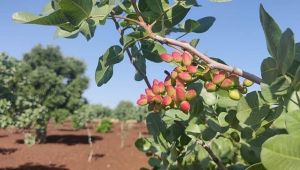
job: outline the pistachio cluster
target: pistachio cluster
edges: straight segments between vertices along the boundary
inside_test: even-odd
[[[138,105],[147,105],[148,103],[149,110],[159,111],[163,108],[167,110],[167,109],[176,108],[181,110],[186,113],[188,113],[190,109],[190,101],[198,95],[195,89],[187,89],[187,84],[194,80],[197,76],[196,74],[198,70],[197,66],[192,64],[193,58],[188,52],[181,53],[177,52],[173,52],[172,54],[162,54],[161,59],[167,62],[174,62],[177,66],[171,73],[167,75],[164,81],[154,80],[151,88],[146,89],[144,94],[141,95],[137,102]]]
[[[195,80],[200,79],[205,82],[204,87],[209,92],[214,92],[220,89],[227,90],[230,98],[234,100],[239,100],[243,94],[247,93],[247,87],[251,86],[254,83],[252,81],[245,79],[243,83],[244,84],[240,84],[238,75],[236,75],[222,70],[212,69],[209,68],[206,63],[196,60],[193,57],[190,53],[186,51],[182,53],[176,51],[171,54],[164,53],[160,56],[163,61],[170,63],[174,63],[176,66],[172,72],[168,74],[164,81],[154,80],[151,88],[146,89],[144,94],[141,95],[137,102],[138,105],[147,105],[148,103],[149,110],[158,111],[162,109],[178,108],[184,112],[188,113],[190,109],[190,101],[198,95],[195,89],[187,89],[187,85]]]

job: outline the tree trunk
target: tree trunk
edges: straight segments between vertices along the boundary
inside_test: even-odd
[[[37,128],[36,131],[36,143],[41,144],[41,143],[45,143],[46,142],[47,132],[47,128],[45,127],[41,128]]]

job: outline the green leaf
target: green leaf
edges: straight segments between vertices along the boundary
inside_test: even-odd
[[[115,45],[116,46],[111,46],[105,53],[105,54],[100,57],[99,60],[95,75],[97,86],[102,86],[102,85],[107,83],[111,78],[113,74],[113,65],[119,62],[123,59],[123,55],[121,58],[120,52],[123,49],[119,46]]]
[[[96,26],[93,20],[86,20],[82,22],[80,27],[79,29],[82,34],[87,40],[90,40],[94,35],[95,29],[96,31]]]
[[[271,83],[270,87],[271,93],[275,95],[280,96],[287,94],[288,91],[291,85],[291,81],[289,77],[285,76],[283,76],[276,78],[276,80],[272,83]]]
[[[136,140],[135,143],[136,149],[137,147],[140,151],[144,152],[148,151],[151,147],[151,143],[148,138],[140,138]]]
[[[74,25],[79,25],[81,22],[89,17],[93,7],[93,1],[91,0],[61,0],[59,3],[59,7],[60,5],[61,9],[68,20]]]
[[[139,69],[137,70],[136,71],[135,77],[134,77],[136,81],[140,81],[143,80],[144,76],[145,74],[146,76],[146,61],[143,55],[142,55],[140,50],[135,46],[134,45],[131,49],[132,58],[133,62],[136,66]]]
[[[156,42],[152,41],[142,41],[141,46],[142,52],[145,58],[151,61],[158,63],[162,62],[160,55],[167,52],[165,48],[163,46]]]
[[[99,4],[101,5],[97,4],[93,6],[90,14],[91,18],[92,19],[97,23],[101,23],[109,14],[113,9],[115,7],[115,3],[113,2],[116,0],[111,0],[107,1],[107,3]]]
[[[226,162],[232,159],[234,155],[234,147],[231,141],[231,140],[228,139],[224,137],[220,137],[214,140],[213,139],[212,145],[211,145],[213,153],[215,153],[217,156],[218,157],[225,162],[226,160]]]
[[[63,14],[62,10],[58,10],[51,13],[49,15],[41,16],[37,16],[33,14],[29,13],[21,12],[14,13],[12,17],[15,22],[26,24],[30,24],[49,25],[54,25],[52,26],[61,25],[67,23],[68,21],[64,14]]]
[[[295,48],[294,35],[291,29],[288,28],[282,35],[280,40],[280,44],[278,50],[278,55],[277,62],[281,71],[283,75],[287,72],[289,68],[292,64],[294,60],[295,54]]]
[[[111,65],[119,63],[124,59],[123,50],[120,46],[116,45],[112,46],[108,49],[107,53],[108,51],[109,55],[107,58],[107,65]]]
[[[296,134],[294,135],[300,134],[300,110],[294,110],[296,111],[288,112],[286,115],[286,127],[289,134]]]
[[[56,32],[55,33],[55,37],[71,38],[76,38],[78,36],[79,30],[71,31],[73,32],[66,31],[60,28],[57,28]]]
[[[293,82],[293,86],[295,90],[300,90],[300,67],[298,67],[298,68],[295,75]]]
[[[262,5],[260,5],[260,20],[264,31],[267,44],[268,50],[271,56],[276,59],[277,62],[277,51],[278,49],[281,36],[281,31],[279,27],[272,17],[266,12]]]
[[[261,65],[261,72],[262,78],[264,83],[269,84],[270,84],[277,78],[278,74],[278,70],[277,65],[275,59],[269,57],[265,59],[264,59]]]
[[[218,117],[218,121],[220,126],[224,127],[229,126],[229,124],[226,120],[226,116],[229,114],[226,112],[221,112]]]
[[[184,19],[188,12],[189,12],[190,8],[184,8],[184,7],[180,5],[177,5],[172,8],[172,9],[167,11],[166,13],[166,17],[165,19],[167,20],[165,24],[166,27],[169,28],[170,28],[178,24]]]
[[[253,126],[254,125],[260,124],[264,117],[268,115],[269,110],[269,106],[267,105],[265,105],[265,103],[261,97],[259,96],[262,95],[258,92],[253,91],[253,92],[248,93],[246,96],[241,98],[238,104],[237,115],[236,115],[238,120],[242,123]]]
[[[213,24],[215,22],[215,18],[210,16],[209,17],[205,17],[200,19],[196,21],[191,19],[186,20],[184,28],[186,32],[202,33],[207,31]]]
[[[277,103],[276,97],[273,93],[269,85],[265,84],[266,83],[261,83],[260,85],[261,89],[261,93],[264,100],[269,104],[273,104]]]
[[[294,170],[299,169],[300,165],[300,136],[288,135],[278,135],[269,139],[262,145],[261,158],[263,164],[266,169],[292,169]]]
[[[205,88],[203,88],[200,95],[203,99],[203,100],[206,104],[211,106],[212,105],[216,104],[218,100],[217,101],[217,97],[216,94],[211,92],[207,92]]]
[[[163,120],[168,124],[170,124],[174,122],[175,121],[185,121],[189,119],[189,116],[183,112],[179,110],[175,109],[170,109],[166,111],[164,115]]]
[[[300,90],[298,91],[293,91],[290,97],[286,98],[288,99],[287,104],[287,111],[290,112],[297,110],[299,110],[300,108]]]

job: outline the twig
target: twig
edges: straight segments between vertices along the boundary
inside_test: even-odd
[[[196,142],[196,143],[201,145],[208,153],[213,161],[218,165],[218,169],[221,170],[227,170],[227,169],[222,162],[213,152],[210,147],[210,145],[208,145],[202,140],[198,139]]]

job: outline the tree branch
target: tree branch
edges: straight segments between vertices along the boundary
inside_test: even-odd
[[[202,140],[198,139],[196,142],[196,143],[201,145],[208,153],[213,161],[217,164],[219,170],[227,170],[227,169],[219,158],[214,154],[209,145],[208,145]]]
[[[151,25],[146,24],[143,20],[138,21],[134,20],[134,22],[144,28],[147,33],[148,33],[149,37],[150,38],[163,44],[165,44],[179,47],[186,50],[195,55],[206,63],[207,63],[210,68],[213,68],[223,70],[232,73],[250,80],[258,84],[260,84],[262,80],[262,79],[255,75],[245,71],[239,68],[220,63],[212,59],[206,55],[202,53],[188,43],[180,41],[165,37],[163,37],[152,32],[152,28]],[[127,17],[122,17],[118,16],[118,18],[123,18],[125,19]],[[138,11],[137,6],[135,10],[137,10],[138,13]],[[131,0],[134,1],[136,0]]]
[[[182,48],[190,52],[198,57],[202,60],[207,63],[210,68],[214,68],[227,71],[250,80],[258,84],[262,81],[261,78],[260,78],[255,75],[248,72],[242,70],[238,68],[220,63],[212,59],[199,51],[188,43],[184,42],[183,42],[169,38],[159,36],[152,33],[151,35],[150,33],[150,38],[151,38],[164,44],[169,44],[177,46]]]
[[[133,62],[133,57],[129,49],[127,47],[125,50],[130,60],[130,61],[135,68],[137,72],[141,75],[142,75],[143,78],[145,82],[149,89],[150,87],[151,89],[151,85],[148,78],[146,74],[144,74],[140,68],[136,65],[137,64]],[[116,28],[122,37],[123,35],[123,33],[121,29],[120,30],[120,26],[119,24],[116,20],[116,19],[115,15],[112,15],[112,19],[114,23]]]

